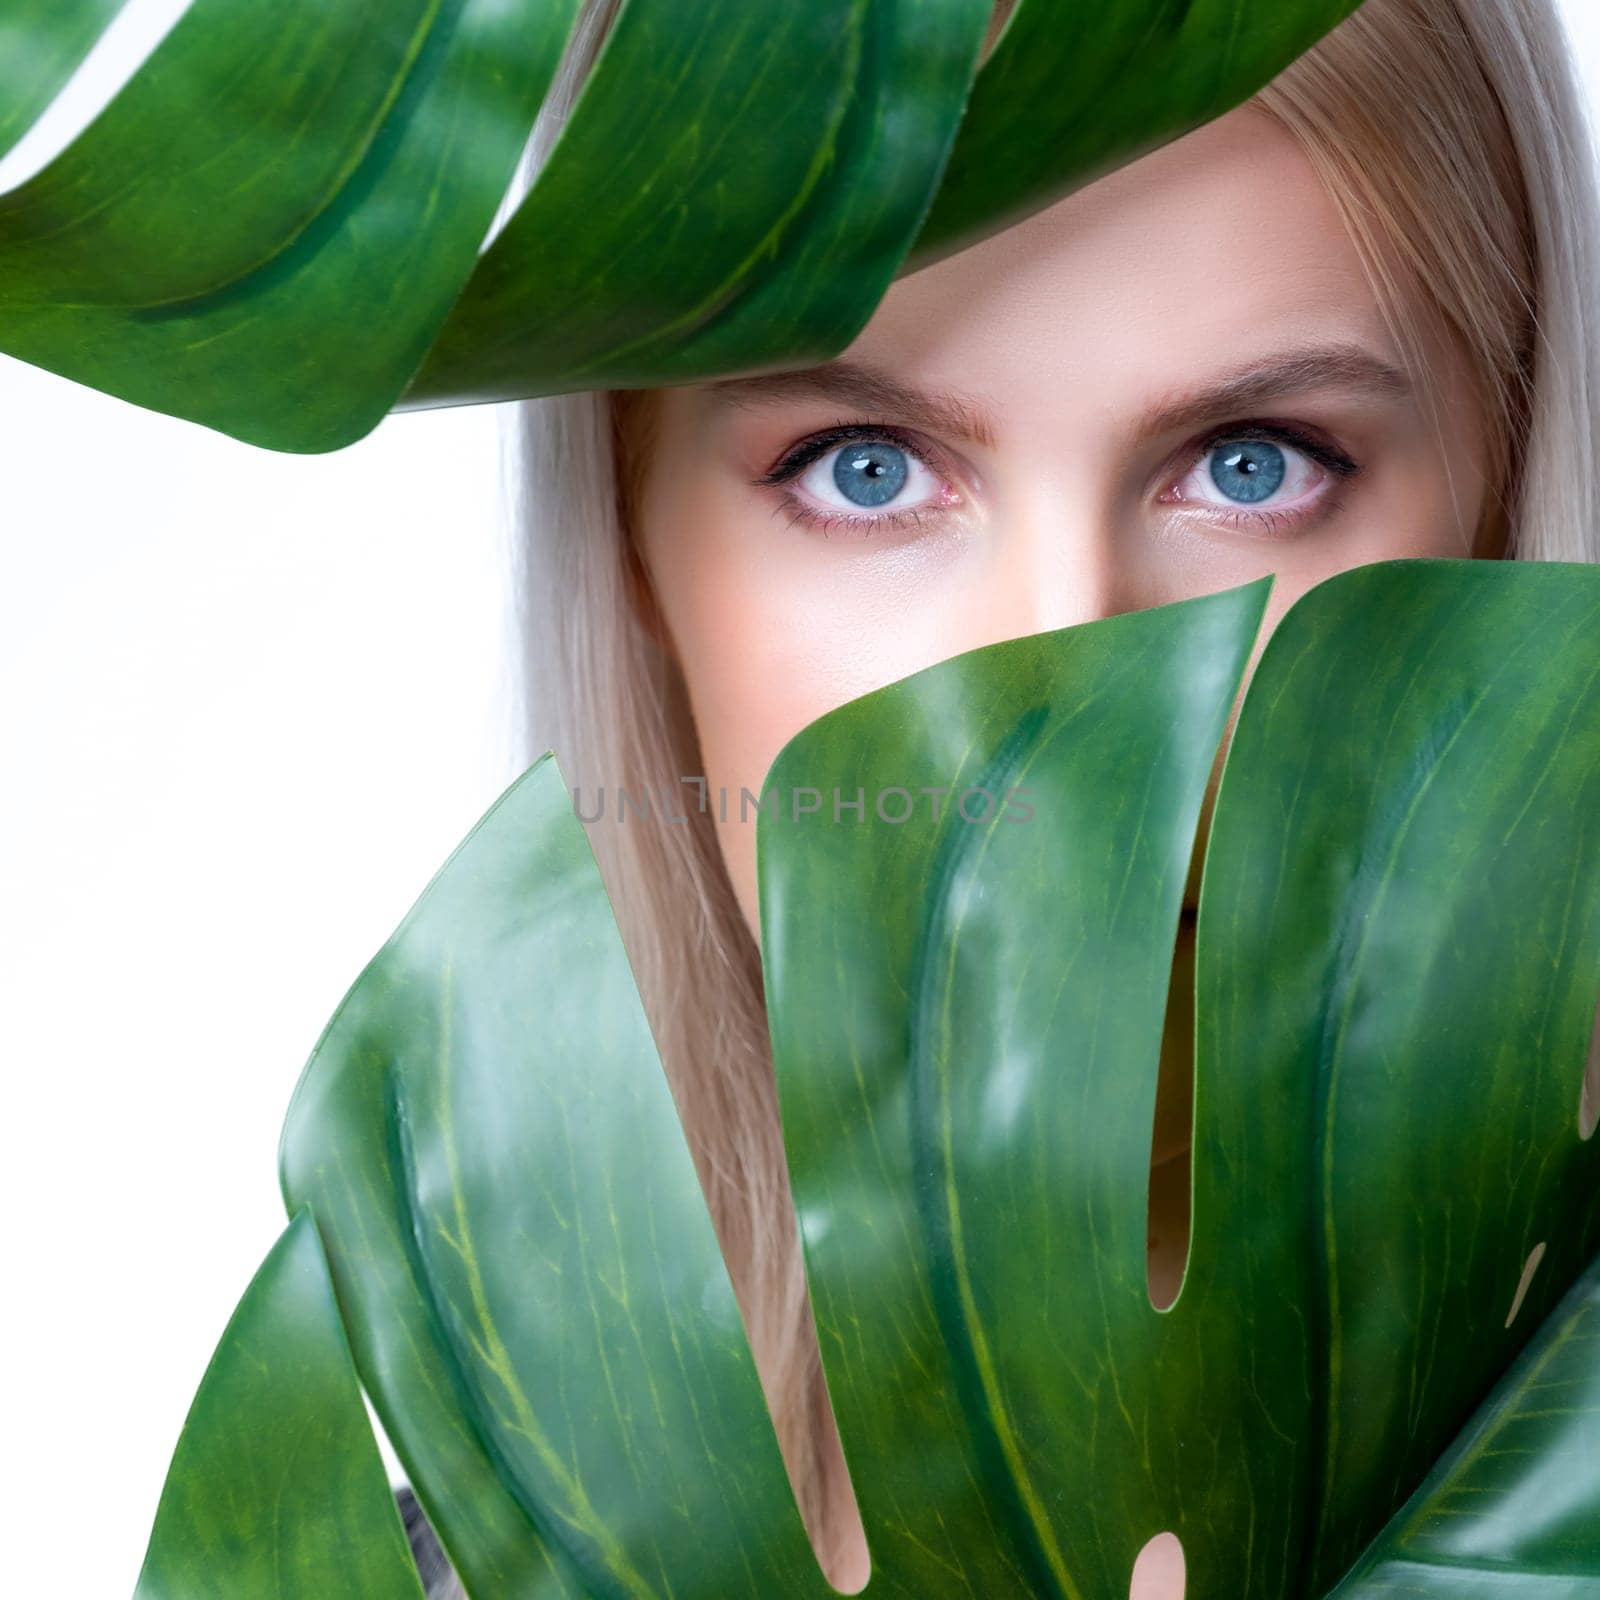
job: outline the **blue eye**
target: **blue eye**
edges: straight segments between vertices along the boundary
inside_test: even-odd
[[[839,451],[834,464],[832,476],[836,487],[853,504],[863,506],[880,506],[893,499],[905,485],[909,474],[909,465],[905,452],[883,440],[847,445]]]
[[[1186,474],[1159,497],[1160,503],[1185,505],[1231,529],[1263,526],[1280,533],[1317,514],[1320,508],[1331,505],[1337,482],[1361,471],[1361,465],[1336,445],[1280,420],[1237,421],[1215,429],[1191,447]]]
[[[1211,451],[1209,461],[1210,480],[1223,494],[1238,502],[1254,504],[1270,497],[1283,483],[1288,468],[1283,450],[1272,442],[1258,439],[1223,442]]]
[[[868,533],[909,526],[921,529],[925,518],[960,504],[961,496],[941,479],[930,454],[925,454],[914,441],[896,439],[888,429],[864,424],[843,423],[798,442],[776,466],[752,482],[759,488],[794,483],[794,491],[785,493],[779,502],[792,522],[820,529],[845,528]]]

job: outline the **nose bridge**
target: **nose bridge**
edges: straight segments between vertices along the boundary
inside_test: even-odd
[[[1006,509],[992,549],[997,566],[991,586],[993,612],[989,620],[998,637],[1042,632],[1107,617],[1127,608],[1125,590],[1128,576],[1119,569],[1117,531],[1112,511],[1091,494],[1059,484],[1025,495]]]

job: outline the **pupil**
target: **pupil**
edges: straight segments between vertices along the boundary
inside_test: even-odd
[[[841,492],[853,503],[864,506],[878,506],[894,498],[904,485],[908,475],[908,463],[905,453],[893,445],[882,442],[872,442],[864,445],[847,447],[837,456],[833,472],[834,480]]]
[[[1286,461],[1283,451],[1270,441],[1230,442],[1215,449],[1210,457],[1210,471],[1214,484],[1226,495],[1238,501],[1252,503],[1267,499],[1279,488],[1286,474]]]

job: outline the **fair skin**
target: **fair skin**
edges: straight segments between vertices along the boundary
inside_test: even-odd
[[[1404,363],[1336,210],[1297,144],[1257,107],[1247,105],[1074,193],[1034,216],[893,285],[841,360],[811,372],[665,389],[637,509],[641,617],[682,667],[709,787],[731,797],[718,837],[738,903],[758,939],[754,811],[741,819],[740,788],[757,793],[776,754],[792,735],[832,707],[973,647],[1276,578],[1245,683],[1277,621],[1297,597],[1340,570],[1393,557],[1499,556],[1497,536],[1478,527],[1485,502],[1483,426],[1460,354],[1417,303],[1411,309],[1427,332],[1428,389],[1406,381]],[[1152,1159],[1150,1277],[1157,1305],[1173,1299],[1187,1246],[1190,1018],[1175,1005],[1163,1048]],[[1133,1600],[1178,1600],[1184,1579],[1176,1540],[1159,1540],[1133,1576]],[[1174,963],[1174,995],[1190,986],[1201,852],[1195,851]],[[835,1585],[854,1591],[869,1575],[864,1541],[827,1563]],[[1236,699],[1201,814],[1201,849],[1239,703]],[[809,439],[815,456],[780,484],[756,482],[791,464]],[[931,410],[909,391],[957,398],[959,412]],[[1208,393],[1254,368],[1252,392]],[[818,437],[842,425],[860,430],[843,442]]]

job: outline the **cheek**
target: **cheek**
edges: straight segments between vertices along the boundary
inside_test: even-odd
[[[1250,671],[1279,620],[1305,593],[1345,570],[1393,559],[1465,559],[1474,555],[1473,538],[1488,495],[1484,464],[1470,427],[1465,421],[1438,438],[1419,426],[1403,436],[1388,436],[1383,449],[1372,456],[1341,507],[1324,524],[1271,548],[1256,570],[1274,572],[1275,579]],[[1239,583],[1252,574],[1241,572],[1228,580]]]
[[[932,556],[912,547],[870,549],[845,534],[829,539],[725,502],[679,475],[677,493],[657,498],[648,510],[647,545],[657,595],[689,692],[710,806],[718,820],[724,856],[747,919],[755,927],[755,811],[741,805],[742,789],[756,797],[773,760],[790,737],[832,708],[953,653],[963,641],[952,641],[934,606],[912,601]]]
[[[789,738],[831,709],[947,653],[919,629],[898,625],[875,591],[844,592],[849,579],[842,573],[825,582],[814,572],[758,570],[783,563],[742,562],[735,557],[718,571],[680,569],[675,595],[664,604],[689,692],[711,805],[717,814],[724,856],[746,917],[754,932],[756,905],[755,815],[752,803],[746,819],[742,791],[757,797],[773,761]]]
[[[1446,462],[1435,449],[1419,449],[1383,464],[1361,502],[1361,511],[1351,517],[1349,547],[1338,551],[1338,562],[1309,581],[1347,567],[1399,557],[1462,558],[1471,557],[1473,536],[1485,496],[1485,481],[1478,461],[1464,454]]]
[[[709,783],[727,789],[730,811],[737,807],[740,784],[756,795],[779,748],[826,711],[951,653],[933,618],[905,602],[914,581],[904,549],[875,552],[802,532],[778,519],[718,506],[709,495],[703,510],[683,501],[656,525],[671,559],[659,570],[658,590],[689,693]]]
[[[682,563],[667,583],[664,605],[688,688],[709,780],[729,786],[731,799],[741,783],[756,793],[773,756],[792,733],[848,695],[839,670],[838,652],[843,644],[835,612],[805,602],[805,595],[760,572],[761,563],[742,553],[701,548],[693,560]]]

